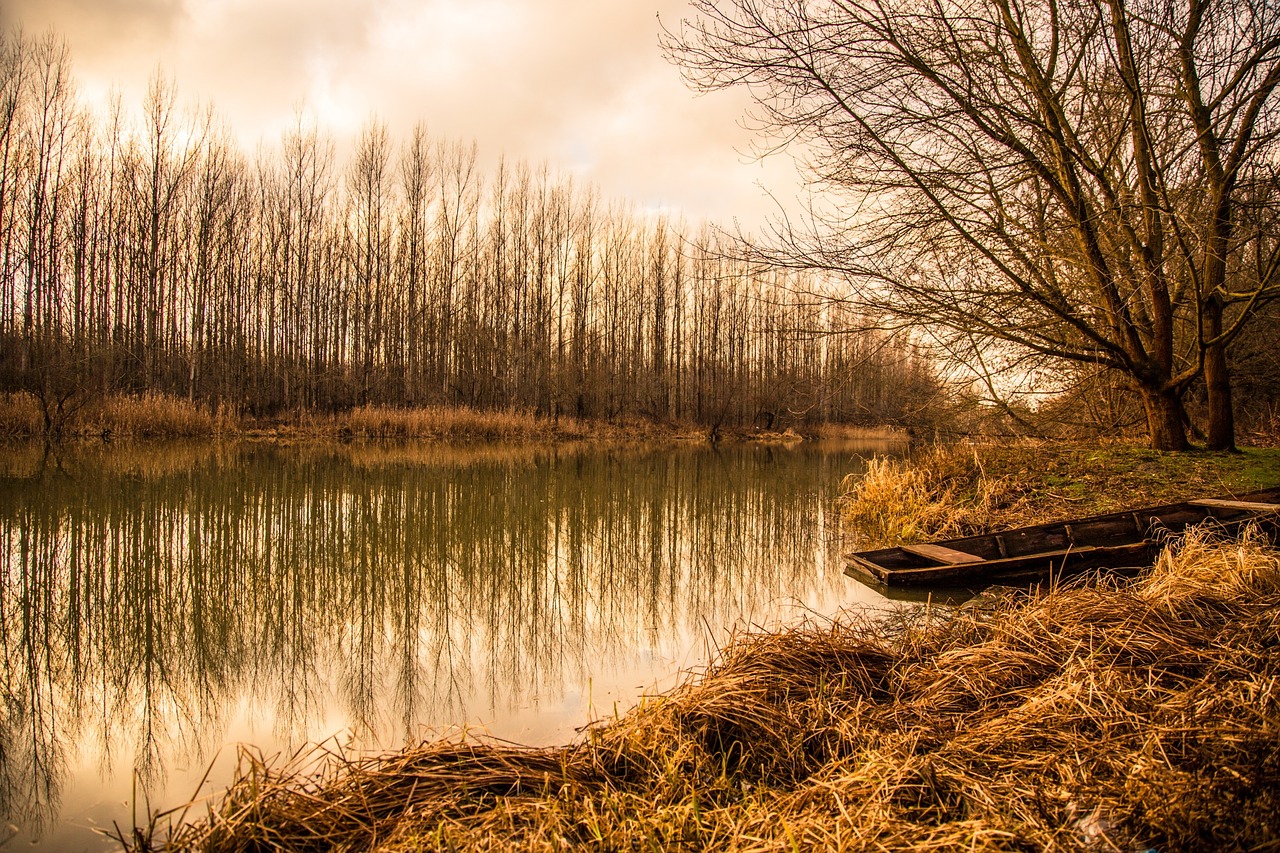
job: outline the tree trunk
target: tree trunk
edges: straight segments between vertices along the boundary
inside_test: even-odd
[[[1183,409],[1179,395],[1175,392],[1160,390],[1143,389],[1141,391],[1148,424],[1151,449],[1165,451],[1185,451],[1190,447],[1186,437],[1183,421]]]
[[[1206,445],[1209,450],[1230,451],[1236,450],[1232,392],[1229,369],[1223,345],[1215,345],[1206,350],[1205,375],[1209,413],[1209,421]]]
[[[1206,445],[1209,450],[1235,451],[1235,430],[1230,372],[1224,343],[1210,343],[1205,350],[1204,375],[1206,384],[1209,421]],[[1207,301],[1205,308],[1205,337],[1212,342],[1222,334],[1222,306],[1219,300],[1212,298]]]

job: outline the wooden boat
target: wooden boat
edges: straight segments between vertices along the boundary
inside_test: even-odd
[[[1165,536],[1211,519],[1229,533],[1252,521],[1262,521],[1274,537],[1280,525],[1280,487],[1235,497],[1207,498],[930,543],[856,552],[846,555],[846,574],[888,586],[961,586],[1030,580],[1095,568],[1141,567],[1151,564]]]

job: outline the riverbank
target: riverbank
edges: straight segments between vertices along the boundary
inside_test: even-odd
[[[437,850],[442,849],[929,849],[1251,849],[1280,839],[1280,647],[1280,554],[1255,538],[1220,543],[1195,534],[1165,551],[1155,567],[1132,585],[1073,583],[1040,595],[988,596],[955,612],[924,608],[887,620],[851,611],[834,622],[737,636],[708,667],[620,717],[594,724],[569,746],[533,750],[477,737],[427,742],[384,757],[351,756],[320,750],[282,765],[244,754],[237,780],[224,795],[163,816],[125,842],[141,850],[305,849]],[[1028,447],[956,451],[916,465],[924,483],[944,483],[953,505],[1023,513],[1054,512],[1060,501],[1104,511],[1111,502],[1164,499],[1158,488],[1224,493],[1272,484],[1280,458],[1270,452],[1174,456],[1118,445],[1101,449]],[[170,837],[167,821],[185,817]]]
[[[244,755],[238,780],[204,818],[181,824],[167,841],[174,850],[359,849],[390,851],[461,849],[970,850],[1256,849],[1280,839],[1280,647],[1280,557],[1254,539],[1219,544],[1192,536],[1134,585],[1063,586],[1033,600],[1009,594],[948,616],[924,609],[891,621],[848,615],[836,622],[740,636],[703,672],[617,719],[594,725],[573,745],[535,750],[475,738],[429,743],[373,759],[319,751],[278,767]],[[162,849],[163,818],[131,840],[137,849]]]
[[[809,439],[849,439],[906,440],[906,433],[893,427],[867,427],[839,424],[819,424],[779,429],[732,428],[634,418],[607,420],[541,416],[527,411],[486,411],[463,406],[431,406],[411,408],[364,406],[332,414],[300,412],[266,418],[253,418],[229,410],[211,411],[180,397],[115,394],[95,399],[54,414],[59,437],[94,439],[236,438],[283,441],[407,440],[412,441],[480,442],[663,441],[697,442],[740,441],[787,443]],[[30,394],[0,394],[0,436],[38,439],[48,432],[41,402]]]
[[[995,529],[1015,527],[1203,497],[1245,493],[1280,485],[1280,448],[1248,448],[1236,453],[1200,451],[1167,454],[1127,443],[1081,444],[1025,442],[924,447],[905,457],[881,457],[870,461],[866,474],[847,479],[839,503],[843,526],[852,534],[854,548],[869,549],[937,539],[961,537]]]

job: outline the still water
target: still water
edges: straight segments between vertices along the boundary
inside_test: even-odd
[[[331,738],[353,749],[387,749],[464,727],[527,744],[564,742],[589,720],[625,711],[644,693],[669,687],[735,630],[828,615],[842,606],[883,606],[877,594],[843,576],[832,503],[840,480],[888,445],[653,449],[291,447],[251,444],[154,447],[91,446],[50,454],[37,447],[0,448],[0,844],[8,849],[113,850],[96,830],[192,799],[209,769],[202,795],[227,783],[241,743],[284,757],[306,744]]]

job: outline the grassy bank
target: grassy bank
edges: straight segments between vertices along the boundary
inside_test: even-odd
[[[612,722],[597,725],[568,747],[534,750],[480,740],[433,742],[374,759],[317,753],[280,767],[245,758],[239,780],[197,820],[180,825],[167,842],[175,850],[605,850],[1163,850],[1272,849],[1280,832],[1280,556],[1252,539],[1222,544],[1191,537],[1136,584],[1062,587],[1037,598],[1006,596],[949,617],[923,610],[896,621],[857,618],[738,637],[706,671]],[[163,820],[131,841],[143,849],[160,849]]]
[[[330,415],[303,411],[269,418],[253,418],[228,410],[213,412],[186,399],[154,394],[137,395],[111,394],[69,408],[57,418],[60,436],[72,438],[143,438],[244,437],[287,440],[391,440],[460,442],[487,441],[522,442],[675,440],[680,441],[710,441],[710,428],[691,423],[675,423],[632,418],[605,421],[564,416],[551,418],[517,410],[480,410],[462,406],[429,406],[410,408],[363,406]],[[810,439],[901,439],[906,436],[896,429],[823,424],[805,428],[803,432],[717,429],[716,440],[785,443]],[[30,393],[0,394],[0,436],[37,439],[47,433],[46,420],[40,401]]]
[[[1242,493],[1280,485],[1280,448],[1247,449],[1239,453],[1196,452],[1163,453],[1130,444],[1080,445],[1026,442],[1006,444],[954,445],[924,448],[904,458],[877,458],[870,462],[866,476],[850,477],[840,499],[842,521],[862,548],[884,547],[936,538],[947,538],[1065,518],[1085,516],[1200,497]]]

